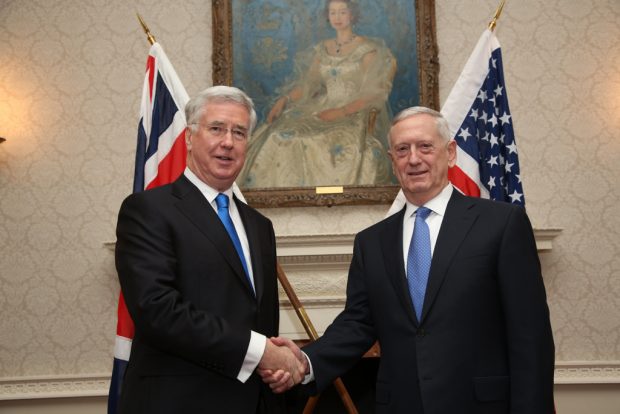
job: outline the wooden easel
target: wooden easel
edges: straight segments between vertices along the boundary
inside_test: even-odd
[[[277,265],[277,277],[286,294],[311,341],[318,339],[319,337],[303,306],[299,300],[294,290],[290,284],[286,275],[279,263]],[[359,414],[344,384],[340,378],[337,378],[333,384],[340,398],[349,414]],[[303,410],[303,414],[312,414],[318,402],[319,394],[309,398]]]

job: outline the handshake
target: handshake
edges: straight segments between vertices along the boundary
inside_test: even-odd
[[[304,378],[309,372],[309,363],[306,357],[298,346],[289,339],[279,337],[267,338],[265,350],[262,358],[257,367],[257,372],[266,384],[268,384],[274,393],[281,393],[302,382]]]

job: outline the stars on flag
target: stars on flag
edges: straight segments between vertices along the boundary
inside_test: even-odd
[[[509,202],[524,205],[524,200],[519,168],[518,155],[510,112],[504,82],[501,49],[497,48],[493,51],[488,64],[489,72],[477,94],[476,98],[455,139],[462,149],[478,161],[480,172],[480,181],[487,188],[491,199]]]
[[[471,135],[468,130],[463,128],[460,132],[459,135],[464,141],[467,141],[467,137],[468,139]]]

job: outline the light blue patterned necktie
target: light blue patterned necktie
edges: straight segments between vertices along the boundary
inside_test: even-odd
[[[247,277],[252,287],[253,287],[253,283],[252,283],[243,251],[240,240],[229,213],[229,198],[226,194],[219,193],[216,198],[216,202],[218,210],[218,215],[225,227],[229,235],[238,254]]]
[[[432,211],[425,207],[419,207],[416,213],[414,229],[408,253],[407,262],[407,277],[409,290],[418,321],[421,320],[423,306],[431,262],[430,234],[426,219]]]

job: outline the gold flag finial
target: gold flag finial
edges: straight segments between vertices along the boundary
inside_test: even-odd
[[[488,27],[490,31],[493,31],[495,28],[498,20],[500,16],[506,0],[502,0],[496,11],[492,20],[489,24]]]
[[[145,33],[150,44],[152,45],[156,42],[155,37],[151,34],[149,29],[141,17],[139,13],[136,13],[138,19]]]

